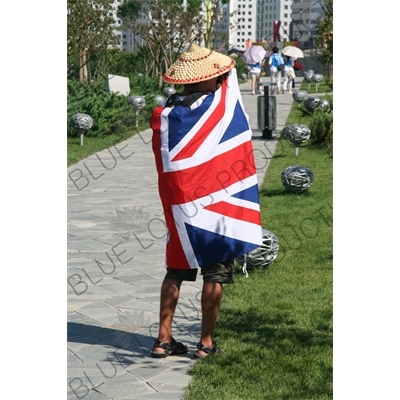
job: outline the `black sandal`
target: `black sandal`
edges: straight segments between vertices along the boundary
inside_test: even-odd
[[[153,349],[151,353],[151,357],[156,358],[164,358],[168,356],[169,355],[175,355],[184,354],[188,352],[189,351],[188,347],[183,344],[183,343],[175,341],[173,337],[170,343],[164,342],[162,342],[157,339],[155,342]],[[160,347],[164,349],[164,351],[163,352],[154,350],[156,347]]]
[[[207,353],[207,355],[200,355],[197,351],[193,353],[193,357],[196,358],[204,358],[208,356],[209,355],[216,355],[221,354],[224,352],[219,348],[218,348],[217,344],[214,340],[213,342],[213,346],[212,348],[206,347],[203,343],[199,342],[197,345],[197,349]]]

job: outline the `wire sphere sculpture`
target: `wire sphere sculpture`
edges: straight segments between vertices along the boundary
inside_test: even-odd
[[[306,99],[308,95],[308,92],[304,90],[294,90],[292,94],[292,98],[298,103],[300,103]]]
[[[137,110],[138,110],[142,109],[145,105],[145,98],[142,96],[136,95],[134,96],[130,96],[128,99],[128,103],[132,106]]]
[[[329,101],[325,99],[321,99],[321,102],[319,107],[323,109],[323,111],[326,111],[330,109],[331,107],[331,105]]]
[[[281,173],[281,181],[286,190],[293,192],[303,192],[310,188],[312,184],[314,179],[314,175],[310,168],[302,166],[297,165],[288,167]]]
[[[176,93],[176,90],[172,87],[168,86],[163,89],[163,93],[168,97]]]
[[[85,131],[90,129],[91,128],[93,124],[93,120],[91,116],[87,114],[83,114],[79,113],[74,115],[70,118],[70,122],[72,127],[81,131]]]
[[[311,78],[313,82],[318,83],[321,81],[322,81],[323,77],[323,75],[319,74],[313,74]]]
[[[306,73],[304,74],[308,74],[313,75],[314,74],[314,70],[308,70],[304,72]]]
[[[292,124],[285,128],[285,136],[287,140],[296,146],[298,146],[303,143],[307,141],[310,137],[311,133],[311,131],[308,126],[300,124]]]
[[[308,83],[312,82],[313,73],[310,73],[309,70],[306,74],[305,72],[304,78]]]
[[[322,100],[320,97],[316,96],[310,96],[303,103],[305,108],[308,112],[313,113],[314,110],[322,105]]]
[[[278,254],[279,248],[279,241],[277,237],[270,231],[262,228],[262,245],[246,254],[237,257],[236,261],[239,265],[243,267],[254,268],[265,267],[271,264],[276,258]]]
[[[242,73],[238,76],[243,80],[247,78],[247,75],[244,73]]]
[[[164,103],[165,99],[164,97],[160,95],[156,95],[154,98],[155,101],[157,105],[162,106]]]

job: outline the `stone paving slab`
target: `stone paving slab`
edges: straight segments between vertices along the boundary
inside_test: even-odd
[[[187,282],[182,287],[173,327],[173,336],[189,346],[190,353],[180,356],[171,356],[165,359],[152,359],[149,354],[158,332],[158,313],[160,286],[164,275],[165,229],[161,204],[158,196],[157,177],[151,146],[151,130],[149,129],[117,145],[89,157],[67,168],[67,188],[68,192],[67,215],[68,219],[67,234],[68,247],[67,256],[67,326],[68,330],[67,361],[67,399],[104,400],[140,400],[149,399],[160,400],[180,400],[190,380],[187,370],[195,361],[192,357],[200,332],[201,316],[199,299],[202,283],[200,275],[194,283]],[[257,126],[257,96],[251,95],[250,82],[241,85],[242,98],[253,132],[253,144],[259,185],[263,182],[265,173],[277,147],[278,140],[264,140]],[[285,123],[293,101],[290,94],[277,95],[277,129],[273,134],[279,134]]]

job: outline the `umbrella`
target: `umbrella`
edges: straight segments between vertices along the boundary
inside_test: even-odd
[[[293,57],[296,58],[303,58],[304,56],[304,55],[303,51],[296,47],[292,46],[287,46],[282,49],[281,53],[287,56]]]
[[[247,64],[253,64],[258,63],[263,60],[267,52],[262,45],[253,45],[245,51],[242,56],[243,61]]]
[[[246,49],[242,46],[236,46],[232,48],[232,51],[237,52],[245,52]]]

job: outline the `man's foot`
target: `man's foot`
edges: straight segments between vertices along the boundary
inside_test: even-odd
[[[210,355],[216,355],[221,354],[224,352],[217,346],[216,342],[213,341],[213,346],[212,348],[206,347],[203,343],[199,342],[197,346],[197,351],[193,353],[193,357],[196,358],[204,358]]]
[[[168,342],[162,342],[158,340],[155,341],[153,349],[151,353],[151,357],[156,358],[164,358],[168,356],[169,355],[175,355],[184,354],[188,352],[189,351],[188,347],[179,342],[176,342],[174,338],[172,338],[171,342],[167,343]]]

